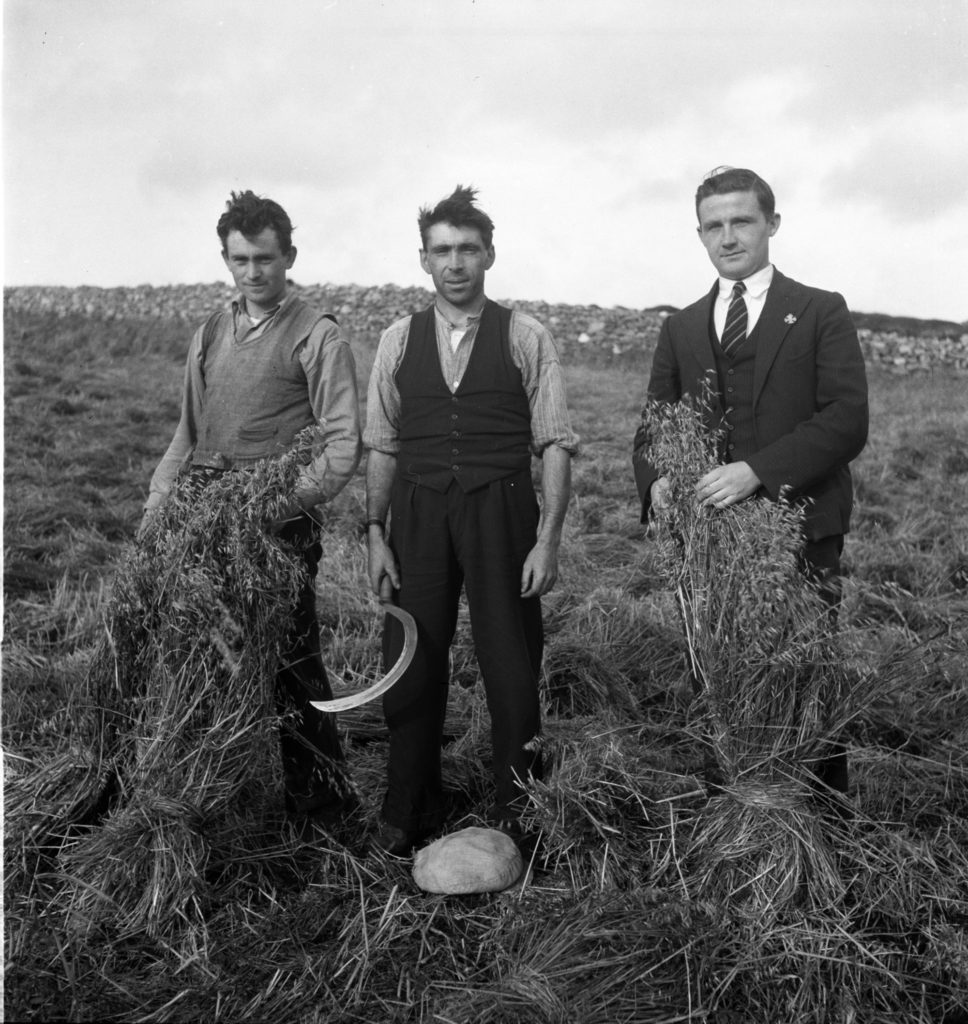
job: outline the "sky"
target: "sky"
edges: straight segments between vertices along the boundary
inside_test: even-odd
[[[771,258],[783,272],[805,283],[842,292],[852,310],[968,321],[968,2],[950,0],[586,0],[5,0],[3,46],[4,282],[9,285],[157,285],[228,281],[214,228],[230,191],[248,188],[279,201],[292,217],[299,254],[290,276],[299,283],[430,285],[418,262],[417,210],[470,183],[495,223],[496,261],[487,278],[493,298],[615,306],[685,305],[707,291],[716,276],[695,234],[694,192],[706,171],[721,164],[752,167],[773,186],[783,223],[771,244]]]

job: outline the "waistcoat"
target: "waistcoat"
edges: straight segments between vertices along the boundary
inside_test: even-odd
[[[744,342],[733,346],[729,353],[723,353],[715,333],[715,329],[711,318],[709,329],[716,363],[721,401],[725,411],[722,424],[727,433],[723,441],[723,456],[726,462],[742,461],[757,451],[753,398],[754,367],[757,341],[759,333],[759,321]]]
[[[205,396],[197,444],[192,456],[192,464],[222,468],[248,464],[285,451],[299,431],[315,422],[306,378],[297,349],[323,315],[298,299],[292,300],[260,335],[240,342],[236,341],[233,314],[227,310],[216,314],[203,330],[202,372],[205,382]]]
[[[511,311],[489,300],[485,304],[467,368],[456,391],[451,393],[443,377],[437,346],[434,306],[412,316],[404,355],[395,376],[401,402],[398,471],[404,480],[444,493],[454,480],[466,493],[530,467],[531,414],[520,372],[511,359],[510,341]]]

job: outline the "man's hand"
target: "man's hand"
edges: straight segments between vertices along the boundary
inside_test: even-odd
[[[520,596],[524,598],[539,597],[549,592],[556,582],[558,573],[557,556],[557,546],[545,541],[539,541],[527,556],[522,571]]]
[[[150,509],[148,508],[144,509],[143,515],[136,532],[136,541],[140,543],[145,537],[152,519],[157,513],[158,507]]]
[[[696,493],[702,505],[722,508],[736,504],[755,493],[761,485],[761,481],[746,462],[738,462],[719,466],[705,474],[696,485]]]
[[[394,589],[400,589],[401,579],[397,562],[379,527],[370,527],[368,534],[368,573],[372,592],[382,601],[390,600]]]
[[[143,508],[143,515],[136,532],[136,541],[140,543],[144,538],[146,534],[150,523],[152,519],[161,509],[164,505],[167,499],[167,492],[151,491]]]
[[[667,477],[663,476],[652,482],[650,489],[650,499],[651,505],[654,510],[659,511],[668,507],[671,500],[671,485]]]

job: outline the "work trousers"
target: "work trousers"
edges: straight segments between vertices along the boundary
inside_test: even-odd
[[[383,806],[384,821],[411,832],[430,832],[443,822],[441,748],[449,685],[449,649],[455,633],[462,585],[466,593],[475,652],[481,672],[491,723],[495,801],[489,816],[497,823],[518,817],[524,802],[518,781],[541,777],[542,763],[538,742],[540,723],[538,683],[543,647],[543,630],[539,598],[520,598],[521,574],[525,558],[535,544],[539,511],[529,471],[521,471],[466,494],[455,481],[444,493],[397,478],[392,491],[390,543],[401,571],[401,587],[393,599],[416,620],[418,639],[416,653],[406,673],[384,696],[384,711],[390,736],[387,791]],[[387,670],[398,659],[403,643],[402,625],[387,615],[384,632],[384,659]]]
[[[837,628],[842,591],[841,564],[840,559],[845,545],[842,533],[806,542],[801,552],[799,562],[801,570],[805,576],[816,584],[819,593],[827,606],[829,623],[832,630]],[[813,763],[813,770],[821,790],[826,787],[841,793],[847,793],[849,776],[846,748],[843,742],[836,740],[828,744],[828,753]]]
[[[321,551],[316,525],[305,514],[282,528],[279,539],[296,546],[305,560],[306,574],[293,612],[291,628],[276,681],[277,706],[281,713],[295,710],[295,715],[284,721],[279,735],[285,780],[286,802],[289,811],[310,814],[334,810],[343,803],[348,791],[341,765],[343,758],[334,716],[312,708],[310,701],[332,700],[333,693],[321,656],[320,630],[316,610],[316,577]]]

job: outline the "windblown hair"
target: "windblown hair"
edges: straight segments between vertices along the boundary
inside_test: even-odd
[[[232,192],[225,211],[218,220],[217,232],[222,244],[223,254],[226,250],[227,238],[231,231],[236,230],[247,238],[256,236],[267,228],[273,229],[277,236],[282,254],[288,253],[292,246],[292,236],[293,226],[287,213],[279,204],[270,199],[258,196],[250,190],[242,192]]]
[[[752,191],[756,196],[759,207],[767,219],[772,218],[775,212],[775,196],[769,184],[753,171],[745,168],[720,167],[706,176],[697,189],[695,200],[696,211],[698,216],[699,206],[702,200],[712,195],[720,195],[733,192],[745,192]]]
[[[473,227],[479,231],[485,248],[489,248],[492,243],[494,224],[490,217],[474,204],[477,194],[477,189],[463,186],[458,184],[451,195],[439,201],[435,207],[421,207],[418,216],[418,222],[423,248],[427,246],[427,233],[432,226],[438,223],[447,223],[457,227]]]

